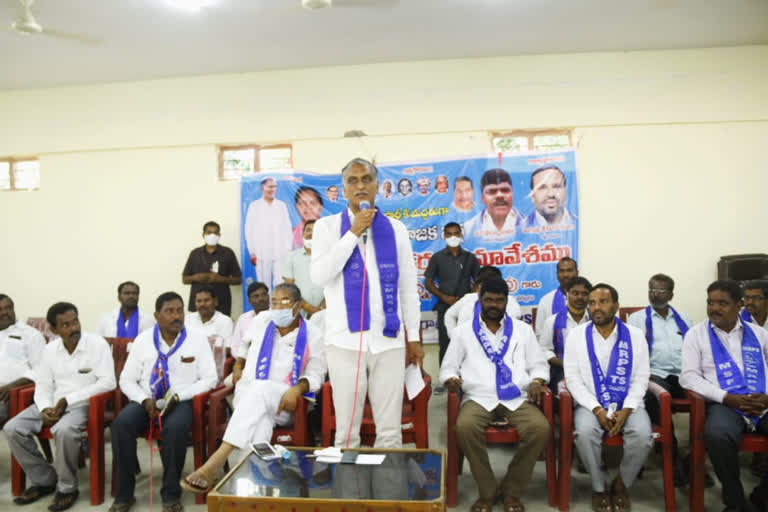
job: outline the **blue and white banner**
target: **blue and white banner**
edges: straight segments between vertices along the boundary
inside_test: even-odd
[[[432,255],[446,246],[441,233],[444,225],[452,221],[462,224],[465,240],[462,246],[476,255],[481,265],[494,265],[501,269],[513,295],[522,306],[535,306],[543,295],[558,286],[556,278],[556,262],[566,256],[578,259],[578,187],[575,149],[554,152],[475,157],[379,164],[379,192],[374,205],[386,215],[402,221],[409,231],[418,272],[422,311],[432,310],[434,299],[423,285],[423,274]],[[346,208],[340,173],[327,174],[290,170],[243,178],[241,182],[241,225],[244,295],[248,284],[256,280],[266,282],[270,288],[282,281],[282,267],[290,251],[301,248],[303,224],[307,220],[337,213]],[[245,308],[249,309],[247,297],[243,297]]]

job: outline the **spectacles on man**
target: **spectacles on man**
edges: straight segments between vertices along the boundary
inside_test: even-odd
[[[663,294],[670,293],[671,291],[667,289],[650,288],[649,291],[651,293],[659,294]]]
[[[285,299],[277,300],[272,300],[270,304],[274,307],[291,305],[294,301],[288,298],[283,298]]]

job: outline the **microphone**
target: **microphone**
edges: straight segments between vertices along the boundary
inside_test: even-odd
[[[359,208],[362,212],[362,210],[367,210],[371,208],[371,203],[367,200],[362,200],[359,204]],[[368,229],[367,229],[362,233],[362,238],[364,245],[367,244],[367,237]]]

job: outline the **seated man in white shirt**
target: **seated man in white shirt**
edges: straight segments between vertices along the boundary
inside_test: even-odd
[[[447,332],[450,337],[453,330],[462,323],[469,321],[473,318],[476,304],[478,303],[479,291],[483,282],[489,278],[495,277],[502,278],[502,274],[498,267],[492,266],[485,266],[480,268],[474,283],[472,285],[472,293],[468,293],[463,296],[446,311],[444,319]],[[521,315],[521,309],[514,297],[509,295],[506,307],[506,312],[511,318],[520,319]]]
[[[118,286],[118,295],[119,307],[102,315],[99,323],[98,334],[106,338],[116,337],[121,338],[134,338],[140,333],[152,327],[154,323],[152,316],[140,311],[138,305],[140,288],[138,284],[127,280]]]
[[[162,420],[162,439],[160,454],[164,470],[161,494],[164,512],[181,512],[183,508],[180,502],[181,490],[179,483],[187,451],[187,443],[193,419],[192,399],[196,395],[212,389],[218,380],[209,342],[199,330],[186,329],[184,325],[184,305],[181,296],[174,292],[165,292],[158,297],[155,304],[156,327],[140,334],[134,342],[120,377],[120,388],[130,401],[111,424],[113,465],[115,469],[116,491],[115,501],[110,508],[110,512],[126,512],[134,503],[137,437],[144,435],[151,428],[160,428],[155,422],[161,411],[165,413]]]
[[[616,315],[619,308],[618,293],[612,286],[601,283],[593,286],[588,299],[588,308],[591,321],[572,330],[565,341],[564,368],[565,380],[576,405],[574,416],[575,446],[591,477],[592,485],[592,509],[597,512],[628,511],[631,507],[628,491],[646,460],[653,443],[651,426],[643,401],[650,375],[647,344],[641,331],[634,327],[625,325]],[[606,494],[606,479],[601,467],[602,438],[607,433],[608,437],[623,433],[623,455],[618,475]]]
[[[16,320],[14,304],[10,297],[4,294],[0,294],[0,425],[8,419],[11,389],[33,383],[35,376],[34,371],[40,360],[46,343],[42,334],[34,328]]]
[[[675,399],[685,399],[685,392],[680,385],[678,380],[681,368],[681,353],[683,338],[692,324],[691,320],[685,313],[676,311],[669,303],[673,299],[674,279],[664,274],[657,274],[650,277],[648,295],[650,305],[645,308],[630,315],[627,323],[643,331],[647,341],[650,355],[650,380],[665,389]],[[676,487],[686,486],[687,479],[682,458],[678,457],[677,440],[673,428],[674,462],[674,483]],[[660,423],[660,411],[658,399],[655,394],[649,391],[645,397],[646,410],[653,425]]]
[[[91,396],[112,390],[116,385],[111,348],[101,336],[81,332],[77,309],[72,303],[59,302],[49,308],[46,318],[57,337],[45,346],[40,363],[36,369],[34,403],[5,424],[4,429],[10,449],[30,480],[31,486],[13,501],[17,504],[28,504],[56,491],[53,503],[47,508],[53,512],[69,509],[78,498],[78,463],[83,433],[87,425],[89,400]],[[39,451],[36,436],[46,426],[50,428],[55,444],[54,463],[50,464]]]
[[[238,380],[242,377],[242,372],[249,347],[243,338],[248,331],[251,323],[258,314],[269,309],[269,291],[265,283],[257,282],[253,282],[248,286],[247,291],[248,301],[252,309],[243,313],[236,322],[231,341],[230,347],[232,356],[236,358],[231,376],[232,384],[236,384]]]
[[[565,342],[569,334],[575,327],[587,323],[590,319],[586,310],[589,293],[593,287],[586,278],[579,276],[568,281],[564,288],[566,293],[568,308],[548,317],[538,336],[539,343],[550,366],[550,374],[549,387],[557,395],[559,382],[563,379],[563,362]]]
[[[235,449],[249,450],[251,444],[270,443],[274,426],[291,424],[294,412],[304,394],[317,391],[323,383],[326,367],[323,353],[322,332],[300,315],[302,298],[297,285],[283,282],[275,287],[272,297],[272,310],[253,321],[246,336],[252,339],[243,376],[236,386],[234,402],[234,412],[227,427],[222,444],[209,458],[205,464],[182,480],[181,485],[184,489],[197,493],[207,493],[214,485],[214,477]]]
[[[741,319],[746,322],[750,322],[768,330],[768,280],[754,280],[744,283],[744,307],[740,313]]]
[[[567,309],[565,287],[566,283],[579,275],[577,263],[573,258],[568,257],[564,257],[557,263],[556,270],[556,274],[559,284],[558,288],[549,292],[542,297],[538,305],[534,325],[535,332],[539,334],[549,316],[554,315],[561,311]]]
[[[498,497],[503,497],[505,510],[521,512],[525,509],[519,499],[529,482],[537,459],[548,441],[550,428],[544,415],[532,402],[539,403],[546,388],[549,368],[530,326],[505,314],[509,286],[499,277],[491,277],[484,281],[480,293],[480,306],[471,321],[461,323],[454,332],[440,370],[440,380],[450,392],[464,391],[456,427],[459,446],[469,462],[471,470],[479,491],[479,498],[472,507],[472,512],[489,512]],[[495,419],[505,419],[519,431],[520,441],[506,474],[498,488],[488,457],[484,429]]]
[[[208,338],[213,337],[217,337],[221,339],[225,346],[229,346],[233,329],[233,323],[230,317],[216,310],[218,303],[215,291],[210,285],[203,285],[197,291],[194,296],[196,311],[188,313],[184,321],[185,327],[189,330],[196,330]]]
[[[692,327],[686,334],[682,349],[682,369],[680,380],[682,386],[703,396],[707,401],[705,430],[704,434],[706,449],[715,472],[722,485],[722,500],[728,512],[750,510],[740,478],[739,445],[745,432],[755,432],[768,436],[768,420],[765,415],[768,405],[766,390],[766,362],[768,358],[768,332],[753,324],[739,319],[739,310],[743,304],[741,287],[736,281],[719,280],[710,284],[707,290],[707,320]],[[764,478],[751,494],[749,501],[761,511],[768,509],[768,479]]]

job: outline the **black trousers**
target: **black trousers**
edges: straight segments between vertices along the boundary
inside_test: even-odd
[[[137,438],[145,434],[149,427],[149,417],[143,406],[135,402],[130,402],[110,425],[112,444],[113,465],[116,472],[116,492],[115,503],[128,503],[133,499],[135,487],[135,473],[137,465]],[[192,400],[186,400],[178,403],[162,420],[162,440],[160,444],[160,457],[164,468],[161,496],[163,504],[179,503],[182,491],[179,483],[184,466],[187,447],[193,419]]]
[[[450,341],[444,321],[445,313],[450,306],[439,301],[436,306],[437,316],[437,322],[439,341],[439,364],[441,364],[448,347]]]
[[[739,455],[738,448],[746,429],[743,417],[733,409],[718,403],[710,402],[707,406],[705,426],[705,444],[707,453],[722,487],[722,501],[728,507],[740,509],[745,503],[744,491],[740,478]],[[759,421],[757,428],[757,433],[768,436],[768,414]],[[768,483],[765,478],[761,482],[760,486],[764,488]]]
[[[659,385],[671,394],[672,398],[677,399],[682,399],[686,398],[686,393],[679,383],[678,376],[670,375],[664,378],[651,374],[650,381]],[[644,399],[645,407],[652,424],[659,424],[660,420],[660,405],[658,399],[651,391],[647,391]],[[678,443],[673,427],[673,452],[676,459],[678,455],[677,452]]]

